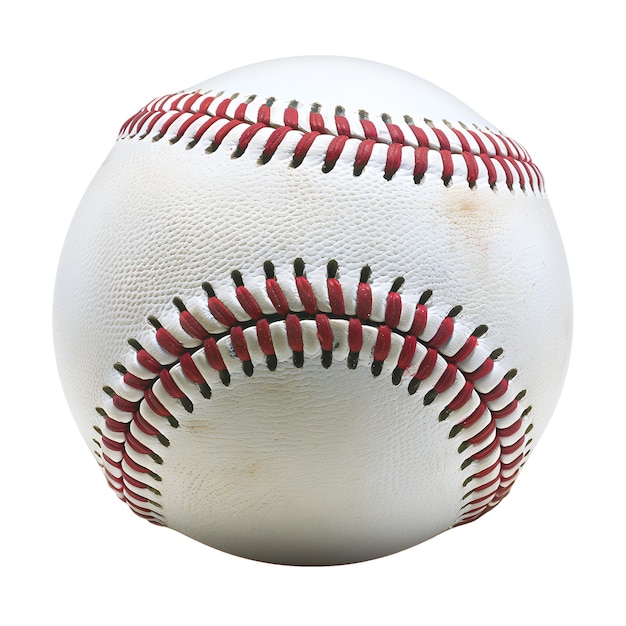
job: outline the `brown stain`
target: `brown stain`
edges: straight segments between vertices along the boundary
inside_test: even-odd
[[[496,217],[493,212],[493,191],[480,190],[456,189],[450,195],[449,200],[445,205],[445,214],[451,225],[451,236],[450,245],[452,249],[458,252],[462,249],[477,250],[481,256],[487,254],[490,249],[490,241],[495,229],[497,229]]]

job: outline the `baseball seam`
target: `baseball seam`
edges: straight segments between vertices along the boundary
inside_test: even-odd
[[[363,110],[350,116],[342,106],[335,106],[330,114],[318,103],[307,106],[295,100],[280,104],[275,98],[262,99],[254,95],[245,98],[240,95],[197,91],[179,93],[155,99],[126,121],[120,130],[119,140],[151,138],[155,141],[167,140],[171,145],[184,141],[189,150],[203,147],[208,155],[227,145],[232,158],[241,158],[254,144],[258,163],[267,164],[281,148],[291,156],[290,167],[299,167],[309,158],[321,162],[322,171],[329,174],[339,162],[350,163],[354,176],[360,176],[368,166],[376,165],[387,181],[406,173],[417,184],[434,175],[446,186],[463,181],[472,189],[485,182],[495,191],[501,187],[539,194],[544,192],[544,182],[540,171],[522,146],[502,133],[461,122],[452,123],[444,119],[437,125],[430,119],[415,120],[407,114],[395,123],[388,114],[373,115]]]
[[[531,406],[521,407],[527,391],[516,391],[510,383],[518,372],[504,369],[498,362],[503,350],[488,350],[481,339],[489,330],[482,324],[470,332],[455,321],[463,309],[457,305],[442,317],[428,305],[433,292],[425,291],[417,301],[401,296],[404,279],[399,277],[384,289],[372,286],[370,269],[364,266],[356,283],[340,280],[337,262],[328,262],[324,281],[308,279],[304,261],[296,259],[291,278],[277,277],[273,264],[266,261],[264,285],[247,287],[240,272],[232,272],[233,290],[219,297],[209,282],[202,285],[207,297],[204,306],[188,306],[178,297],[173,301],[178,313],[178,325],[161,323],[156,317],[149,317],[154,333],[151,349],[132,338],[133,357],[125,365],[115,364],[119,377],[117,390],[105,385],[107,402],[96,409],[101,419],[96,427],[95,452],[109,484],[135,513],[157,524],[166,525],[166,514],[160,501],[160,468],[163,464],[160,448],[168,448],[183,416],[195,410],[191,396],[199,394],[209,402],[215,388],[231,385],[231,373],[238,367],[249,378],[259,366],[276,371],[279,362],[291,361],[297,369],[316,354],[325,369],[344,361],[350,370],[368,363],[373,377],[389,376],[394,387],[406,383],[406,391],[427,406],[441,404],[438,420],[452,425],[447,436],[459,440],[459,475],[464,491],[456,524],[472,522],[507,496],[530,449]]]

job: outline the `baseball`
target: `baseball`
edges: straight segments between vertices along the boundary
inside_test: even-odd
[[[412,74],[375,62],[339,57],[295,57],[259,63],[228,72],[190,88],[154,99],[123,123],[115,145],[88,188],[72,222],[59,262],[54,303],[54,338],[60,376],[72,414],[112,490],[137,515],[228,553],[266,562],[300,565],[346,564],[389,555],[480,517],[507,497],[556,406],[569,358],[572,317],[567,263],[540,171],[524,147],[451,95]]]

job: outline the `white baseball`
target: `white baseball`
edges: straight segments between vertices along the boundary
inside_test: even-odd
[[[506,496],[552,414],[563,383],[570,348],[571,302],[567,264],[540,173],[524,148],[449,94],[410,74],[376,63],[339,57],[301,57],[259,63],[218,76],[187,90],[155,99],[123,125],[118,140],[87,191],[71,225],[58,270],[54,311],[54,334],[60,374],[73,415],[115,493],[138,515],[229,553],[277,564],[338,564],[372,559],[401,550],[483,515]]]

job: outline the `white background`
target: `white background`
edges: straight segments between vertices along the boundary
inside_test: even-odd
[[[621,21],[606,2],[480,1],[348,3],[320,0],[313,2],[137,2],[75,3],[61,1],[12,4],[3,16],[1,152],[2,398],[0,463],[2,480],[0,620],[7,625],[73,622],[81,624],[328,624],[623,624],[625,583],[623,515],[626,403],[622,397],[624,345],[624,100],[620,92],[625,57]],[[226,70],[255,61],[298,54],[339,54],[379,60],[418,74],[449,91],[522,143],[541,168],[569,256],[576,306],[575,340],[568,380],[553,420],[509,498],[488,516],[397,555],[362,564],[329,568],[294,568],[251,562],[214,551],[170,530],[157,528],[133,516],[110,492],[71,418],[56,372],[51,341],[51,301],[56,265],[67,226],[84,190],[112,146],[121,123],[152,97],[189,86]]]

